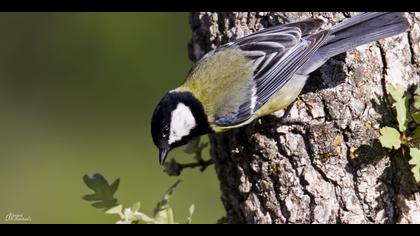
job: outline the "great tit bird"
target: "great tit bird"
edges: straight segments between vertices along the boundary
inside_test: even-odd
[[[311,19],[275,26],[258,31],[223,45],[207,53],[197,62],[193,66],[187,78],[181,86],[168,92],[161,100],[154,111],[151,124],[151,131],[154,143],[160,150],[159,160],[162,165],[169,151],[188,142],[198,136],[210,133],[216,133],[243,126],[258,118],[285,108],[297,98],[311,73],[322,65],[330,58],[358,46],[402,33],[408,29],[409,23],[402,12],[372,12],[363,13],[345,20],[326,30],[319,30],[324,21],[317,19]]]

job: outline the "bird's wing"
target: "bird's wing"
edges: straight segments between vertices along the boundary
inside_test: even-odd
[[[225,50],[231,48],[236,48],[240,50],[249,58],[254,68],[251,87],[251,96],[247,96],[239,106],[234,110],[215,119],[215,123],[219,126],[224,127],[234,126],[246,121],[278,91],[291,79],[297,70],[306,62],[328,37],[328,31],[321,31],[317,33],[309,34],[318,29],[321,24],[322,20],[307,20],[299,22],[268,28],[244,37],[223,46],[218,50]]]

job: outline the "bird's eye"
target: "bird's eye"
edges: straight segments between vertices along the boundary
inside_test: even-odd
[[[163,126],[162,133],[161,134],[163,138],[165,138],[169,132],[169,128],[170,127],[166,126],[164,128]]]

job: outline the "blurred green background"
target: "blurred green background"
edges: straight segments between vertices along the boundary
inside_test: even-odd
[[[33,223],[115,223],[116,218],[92,207],[80,197],[90,192],[82,181],[82,175],[100,172],[111,181],[120,176],[121,182],[117,195],[121,203],[127,205],[141,200],[143,211],[149,214],[166,189],[178,179],[166,175],[158,164],[157,153],[150,136],[150,120],[154,107],[165,92],[175,87],[183,81],[191,65],[187,55],[187,43],[191,35],[187,13],[0,13],[0,188],[0,223],[6,223],[3,218],[10,212],[31,217]],[[192,223],[215,223],[223,214],[218,184],[213,165],[203,173],[198,170],[185,170],[179,178],[183,181],[173,195],[171,201],[177,221],[184,222],[190,204],[194,203],[197,208]],[[192,161],[191,157],[179,150],[171,154],[180,162]]]

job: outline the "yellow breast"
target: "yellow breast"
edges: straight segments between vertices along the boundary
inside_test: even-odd
[[[275,112],[285,108],[291,104],[297,97],[301,92],[306,82],[307,75],[295,75],[292,79],[283,86],[279,91],[274,94],[272,98],[256,112],[253,118],[254,119],[271,114]]]

